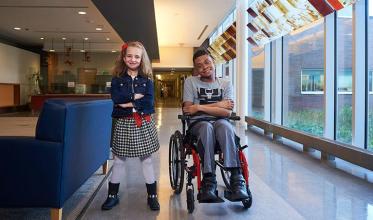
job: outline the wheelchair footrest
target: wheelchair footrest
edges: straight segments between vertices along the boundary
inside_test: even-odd
[[[231,191],[229,190],[224,190],[224,197],[228,200],[232,202],[238,202],[244,200],[246,199],[237,199],[233,197]]]
[[[201,200],[199,192],[197,195],[197,199],[199,203],[221,203],[225,202],[224,200],[217,195],[217,198],[214,200]]]

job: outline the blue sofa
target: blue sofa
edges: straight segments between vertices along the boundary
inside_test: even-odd
[[[50,99],[45,102],[37,122],[35,137],[0,137],[0,166],[2,170],[0,174],[0,207],[50,207],[52,219],[60,219],[62,215],[62,208],[66,200],[102,165],[106,174],[108,161],[111,133],[111,113],[113,104],[111,100],[74,100]]]

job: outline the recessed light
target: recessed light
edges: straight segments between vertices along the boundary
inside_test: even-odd
[[[49,52],[55,52],[55,50],[54,49],[50,49]]]
[[[83,15],[88,14],[84,11],[79,11],[78,14]]]
[[[115,50],[110,51],[113,53],[114,53],[118,52]]]
[[[80,50],[80,52],[85,52],[85,50]]]
[[[44,37],[40,37],[41,40],[44,40]]]
[[[90,38],[85,37],[84,40],[88,40]]]
[[[15,30],[21,30],[21,28],[19,27],[14,27]]]
[[[104,30],[100,27],[97,27],[96,29],[97,31],[101,31]]]
[[[109,39],[111,38],[106,38],[107,41],[111,40]]]
[[[66,37],[62,37],[62,40],[66,40]]]

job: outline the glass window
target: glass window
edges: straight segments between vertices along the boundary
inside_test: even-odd
[[[44,83],[47,91],[47,93],[62,94],[100,94],[109,93],[111,85],[113,62],[119,54],[117,53],[108,52],[104,53],[88,52],[83,53],[77,52],[66,52],[64,53],[59,52],[53,53],[49,53],[47,57],[47,78]]]
[[[252,87],[252,103],[253,117],[261,119],[264,119],[264,81],[265,53],[264,46],[260,46],[262,47],[253,47],[252,50],[252,84],[251,89]]]
[[[352,69],[341,69],[343,70],[339,70],[338,81],[338,94],[352,94]]]
[[[336,56],[337,62],[337,104],[336,108],[337,112],[336,124],[336,139],[339,141],[350,144],[352,143],[352,5],[337,12],[337,25],[336,29],[337,33],[337,58]]]
[[[373,60],[370,58],[371,59],[367,59],[368,73],[368,89],[369,93],[368,98],[368,133],[368,140],[367,149],[373,151],[373,88],[373,79],[372,81],[373,75]],[[368,0],[368,5],[369,11],[368,9],[367,30],[367,39],[368,37],[367,44],[367,49],[368,57],[372,57],[373,55],[373,0]]]
[[[311,133],[315,135],[322,136],[324,131],[324,95],[323,91],[324,85],[324,28],[323,19],[316,23],[305,30],[294,32],[284,37],[283,46],[283,105],[283,124],[288,127]]]
[[[324,78],[324,70],[322,69],[302,69],[301,72],[301,87],[302,89],[301,94],[323,94]]]

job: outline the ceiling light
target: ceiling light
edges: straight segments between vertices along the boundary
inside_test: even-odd
[[[85,37],[84,40],[88,40],[90,38]]]
[[[82,49],[81,51],[80,49],[80,52],[84,52],[86,51]]]
[[[21,28],[19,27],[14,27],[15,30],[21,30]]]
[[[44,40],[44,37],[40,37],[41,40]]]
[[[103,29],[99,27],[97,27],[96,30],[98,31],[102,31]]]
[[[66,40],[66,37],[62,37],[62,40]]]
[[[88,14],[84,11],[79,11],[78,14],[83,15]]]
[[[52,37],[51,44],[51,50],[50,48],[49,52],[55,52],[54,47],[54,40]]]
[[[107,41],[111,40],[109,39],[111,38],[106,38]]]
[[[115,50],[110,51],[113,53],[114,53],[118,52]]]

